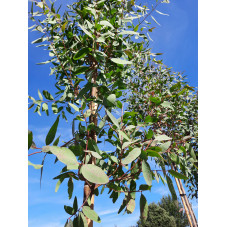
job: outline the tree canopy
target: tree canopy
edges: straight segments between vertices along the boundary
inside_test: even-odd
[[[103,1],[83,0],[75,1],[62,12],[60,7],[56,8],[55,3],[43,1],[33,1],[29,18],[35,23],[29,28],[39,33],[40,37],[32,42],[48,50],[50,59],[39,64],[52,64],[50,75],[55,77],[55,83],[56,91],[54,95],[46,90],[38,93],[38,98],[29,96],[30,104],[29,108],[40,115],[44,112],[48,117],[52,112],[57,118],[49,129],[42,147],[36,147],[32,131],[28,131],[28,149],[38,150],[28,155],[42,154],[43,158],[42,164],[27,163],[37,169],[41,169],[41,177],[46,157],[50,155],[56,157],[55,162],[62,162],[62,171],[54,178],[57,182],[55,191],[57,191],[62,183],[67,180],[68,184],[68,198],[72,199],[75,181],[84,181],[84,199],[82,204],[78,204],[76,195],[71,206],[64,206],[65,212],[70,216],[66,221],[66,227],[77,226],[93,226],[93,221],[100,223],[101,219],[94,209],[94,196],[100,196],[106,189],[114,204],[122,193],[124,198],[118,212],[131,213],[135,210],[135,197],[140,194],[140,209],[141,219],[145,222],[148,216],[148,204],[143,192],[151,190],[152,181],[161,179],[163,183],[167,183],[174,199],[176,195],[170,176],[194,182],[192,168],[197,169],[197,155],[193,148],[196,135],[196,126],[188,121],[195,119],[195,108],[191,103],[196,101],[190,92],[191,88],[179,77],[177,82],[174,82],[168,70],[162,69],[159,65],[154,67],[152,62],[161,64],[153,58],[159,54],[152,53],[149,47],[149,33],[154,29],[145,19],[153,13],[161,13],[155,9],[162,3],[170,3],[166,0],[160,1],[154,1],[151,9],[137,4],[131,0],[109,0]],[[72,136],[62,144],[56,136],[60,119],[67,120],[71,118]],[[144,90],[150,93],[149,97],[144,96],[137,103],[137,97],[132,96],[128,97],[124,93],[130,91],[136,94],[147,85],[139,83],[138,77],[144,84],[148,77],[150,87]],[[150,163],[153,159],[161,169],[162,174],[150,169]],[[151,114],[147,114],[146,107],[142,113],[137,104],[142,105],[147,103]],[[123,105],[127,99],[130,103],[126,109]],[[99,145],[104,143],[108,144],[102,150]],[[137,180],[142,176],[146,183]],[[160,208],[154,208],[162,212],[165,217],[165,212]],[[170,169],[172,165],[177,166],[177,170]],[[157,72],[162,77],[156,77]],[[165,129],[173,127],[171,131]],[[160,85],[162,80],[163,90]]]
[[[184,212],[183,207],[180,201],[178,199],[177,201],[172,199],[173,198],[169,195],[167,196],[163,196],[163,197],[159,203],[158,201],[158,205],[164,209],[169,213],[169,215],[174,217],[176,222],[176,226],[179,227],[185,227],[189,226],[188,220],[186,215]]]
[[[138,221],[137,226],[138,227],[177,227],[176,222],[174,217],[169,215],[169,213],[163,208],[154,203],[150,203],[148,207],[148,215],[147,220],[143,224],[141,220]]]

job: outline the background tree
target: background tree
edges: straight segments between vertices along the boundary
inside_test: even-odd
[[[148,216],[146,221],[143,225],[141,222],[141,220],[138,221],[137,226],[138,227],[175,227],[177,226],[174,217],[169,215],[169,213],[163,208],[154,203],[150,203],[148,207]]]
[[[141,66],[138,71],[138,76],[134,77],[129,85],[131,91],[132,91],[128,98],[128,110],[138,112],[136,120],[141,121],[150,122],[150,126],[146,128],[148,136],[148,138],[152,138],[154,133],[162,133],[172,138],[172,144],[169,146],[164,155],[168,161],[167,168],[171,168],[172,165],[176,171],[180,169],[188,178],[183,179],[188,187],[189,192],[192,198],[198,196],[198,97],[194,87],[189,86],[182,74],[173,72],[172,69],[166,66],[159,60],[152,59],[152,62],[146,66]],[[155,158],[156,163],[160,165],[159,159]],[[161,169],[165,171],[164,166]]]
[[[177,201],[172,199],[172,198],[169,194],[168,196],[164,196],[158,204],[161,207],[166,210],[169,214],[169,215],[174,217],[176,222],[176,226],[179,227],[184,227],[189,226],[189,223],[186,215],[184,211],[183,212],[183,207],[180,201],[178,199]]]

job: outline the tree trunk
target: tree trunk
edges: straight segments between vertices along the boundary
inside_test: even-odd
[[[85,202],[89,195],[91,203],[90,208],[93,209],[94,209],[94,194],[95,184],[91,184],[91,187],[89,186],[87,182],[85,182],[84,187],[84,193],[83,202]],[[91,115],[89,118],[89,123],[94,123],[95,126],[97,126],[97,113],[96,115],[97,107],[98,107],[97,103],[91,102],[90,103],[89,108],[91,111]],[[95,130],[91,130],[89,135],[89,139],[91,139],[95,141],[97,144],[97,136]],[[91,97],[93,97],[97,98],[98,96],[97,89],[96,87],[92,87],[91,93]],[[93,76],[92,83],[96,83],[98,72],[96,68]],[[87,221],[88,227],[93,227],[93,222],[91,219],[87,218],[86,217]],[[95,164],[96,160],[94,157],[92,157],[89,162],[91,164]],[[96,67],[97,65],[94,63],[93,62],[95,69]],[[88,206],[88,204],[86,201],[85,205]]]

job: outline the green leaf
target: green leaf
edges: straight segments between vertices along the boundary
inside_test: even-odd
[[[153,121],[152,117],[149,115],[145,117],[145,123],[148,123]]]
[[[84,66],[80,67],[79,66],[73,74],[76,75],[78,75],[83,73],[87,71],[89,68],[90,67]]]
[[[91,164],[86,164],[82,166],[80,170],[82,175],[89,181],[93,183],[100,184],[105,184],[109,182],[109,178],[108,177],[103,170],[99,167],[95,165]]]
[[[155,18],[151,15],[152,20],[157,24],[160,25]]]
[[[78,23],[78,25],[84,32],[86,34],[93,39],[93,38],[92,34],[88,31],[87,30],[86,28]]]
[[[50,129],[46,137],[46,145],[48,145],[52,143],[55,137],[59,121],[59,119],[60,115],[59,114],[56,120]]]
[[[160,136],[156,136],[155,139],[155,140],[159,141],[169,140],[173,139],[165,135],[158,135]]]
[[[71,219],[67,219],[67,221],[64,227],[73,227],[73,221]]]
[[[85,217],[81,211],[79,214],[80,221],[80,225],[79,223],[78,227],[88,227],[87,221]]]
[[[78,208],[77,197],[75,196],[73,204],[73,208],[76,212]]]
[[[170,147],[171,143],[171,141],[168,141],[168,142],[161,144],[160,147],[162,150],[162,152],[164,152]]]
[[[127,64],[132,64],[132,62],[130,61],[125,60],[118,58],[111,58],[110,60],[114,62],[115,63],[120,64],[124,64],[122,65]]]
[[[105,115],[100,121],[99,126],[97,126],[101,129],[105,126],[105,122],[106,122],[107,115]]]
[[[63,33],[65,30],[66,24],[67,26],[68,21],[67,21],[62,25],[61,29]]]
[[[102,25],[110,27],[113,29],[114,29],[114,28],[112,24],[105,20],[101,21],[100,20],[99,24]]]
[[[147,155],[151,157],[155,157],[163,159],[162,158],[162,156],[157,152],[153,150],[147,150]]]
[[[121,128],[120,127],[116,118],[106,109],[106,112],[109,117],[113,123],[113,124],[117,126],[117,128]]]
[[[85,216],[90,219],[98,223],[101,223],[101,220],[97,213],[88,206],[83,206],[83,209],[82,210]]]
[[[57,146],[59,142],[60,136],[53,142],[53,146]]]
[[[43,165],[36,164],[30,163],[32,162],[28,161],[28,165],[30,165],[34,167],[35,169],[39,169],[42,168]]]
[[[89,109],[85,111],[84,116],[86,118],[90,116],[92,112],[91,109]]]
[[[126,207],[128,212],[129,213],[133,213],[133,212],[135,208],[135,200],[134,199],[130,199]]]
[[[166,176],[167,184],[168,186],[172,196],[173,200],[177,200],[177,196],[174,188],[173,183],[170,177],[168,175]]]
[[[108,96],[107,99],[110,103],[115,104],[116,99],[116,95],[114,94],[112,94]]]
[[[144,195],[142,194],[141,193],[140,202],[140,217],[142,221],[142,223],[145,223],[146,219],[147,221],[148,213],[148,204],[146,199]]]
[[[161,105],[161,106],[172,109],[173,111],[174,109],[171,104],[170,102],[166,101],[164,101]]]
[[[133,161],[137,158],[138,158],[141,153],[141,149],[139,148],[134,148],[133,150],[129,152],[129,154],[124,158],[126,159],[122,160],[122,164],[126,165],[127,164],[131,163]]]
[[[68,213],[69,215],[73,215],[74,213],[74,209],[72,207],[64,205],[64,208],[67,214]]]
[[[83,48],[76,53],[73,58],[75,60],[81,59],[82,58],[87,55],[90,51],[90,48],[86,48],[88,47],[84,48]]]
[[[144,159],[142,162],[142,170],[144,178],[147,184],[147,185],[151,186],[152,184],[152,173],[149,165]]]
[[[73,152],[69,149],[65,147],[51,146],[44,146],[42,149],[43,152],[47,152],[49,151],[53,154],[57,156],[58,160],[65,164],[66,165],[68,170],[73,169],[78,169],[79,163],[77,161],[76,157]]]
[[[28,150],[29,150],[32,144],[33,140],[33,135],[32,131],[28,130]]]
[[[64,180],[64,178],[60,178],[57,183],[55,188],[55,192],[57,192],[61,184]]]
[[[139,33],[134,31],[123,31],[118,34],[120,35],[139,35]]]
[[[77,112],[79,112],[79,108],[75,105],[71,103],[67,103]]]
[[[90,152],[92,155],[93,156],[96,158],[101,159],[102,157],[96,152],[90,150],[86,150],[83,152]]]
[[[187,180],[189,178],[184,175],[173,170],[169,170],[168,172],[173,176],[179,179]]]
[[[74,186],[73,183],[73,179],[71,178],[69,178],[68,183],[68,198],[71,199],[73,191]]]
[[[121,139],[121,136],[127,140],[127,141],[131,141],[127,135],[122,131],[118,130],[119,136]]]
[[[54,100],[53,96],[47,91],[46,90],[42,90],[44,91],[42,92],[45,98],[49,100]]]
[[[43,100],[42,94],[41,94],[39,90],[38,91],[38,95],[41,101],[42,100]]]
[[[151,97],[149,98],[151,102],[155,103],[155,104],[159,105],[161,102],[160,98],[156,97],[149,96]]]
[[[146,190],[150,190],[151,188],[151,186],[145,184],[141,184],[139,188],[139,190],[145,191]]]

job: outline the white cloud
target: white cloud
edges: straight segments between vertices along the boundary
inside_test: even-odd
[[[105,215],[116,213],[116,215],[119,209],[115,209],[113,210],[106,210],[98,212],[97,212],[100,216]]]
[[[158,187],[154,189],[154,193],[157,193],[161,195],[161,196],[165,196],[169,194],[169,191],[167,187],[161,186],[162,187]]]

